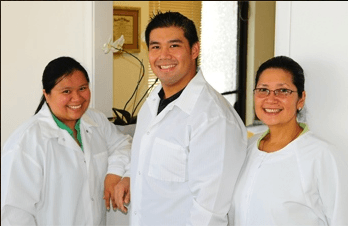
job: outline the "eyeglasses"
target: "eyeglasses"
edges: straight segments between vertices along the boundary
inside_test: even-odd
[[[263,98],[269,96],[271,92],[274,92],[274,95],[280,98],[285,98],[292,94],[293,92],[297,92],[298,91],[289,90],[291,89],[282,88],[274,90],[270,90],[266,88],[256,88],[253,90],[255,95],[260,98]]]

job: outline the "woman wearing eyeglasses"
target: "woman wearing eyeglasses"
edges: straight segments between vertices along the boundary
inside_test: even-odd
[[[258,134],[248,140],[248,150],[247,157],[242,169],[234,192],[232,204],[229,214],[230,225],[348,225],[348,180],[346,175],[347,171],[345,163],[341,163],[333,147],[313,134],[305,123],[298,123],[297,114],[304,106],[306,95],[304,88],[304,73],[300,65],[288,57],[280,56],[271,59],[262,64],[257,72],[254,92],[255,110],[257,117],[270,129],[262,134]]]

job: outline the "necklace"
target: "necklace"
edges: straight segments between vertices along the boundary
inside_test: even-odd
[[[301,126],[298,132],[297,131],[295,135],[285,146],[290,143],[298,137],[302,131]],[[264,145],[266,141],[266,139],[265,141],[266,136],[270,135],[268,134],[261,140],[263,141],[260,147],[260,150],[264,150],[263,147],[264,149]]]

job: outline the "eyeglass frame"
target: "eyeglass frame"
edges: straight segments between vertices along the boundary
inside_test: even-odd
[[[256,96],[258,94],[255,94],[255,91],[258,90],[263,89],[267,90],[267,95],[264,97],[268,97],[271,93],[272,91],[276,97],[281,97],[277,95],[280,93],[280,90],[287,90],[288,93],[289,91],[291,92],[286,95],[287,96],[283,96],[286,97],[290,95],[295,92],[298,93],[298,91],[294,91],[290,89],[285,88],[281,88],[273,90],[271,90],[267,88],[255,88],[253,91],[253,92]]]

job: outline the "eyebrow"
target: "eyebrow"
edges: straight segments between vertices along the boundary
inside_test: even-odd
[[[74,88],[71,86],[67,86],[60,88],[60,90],[69,89]],[[79,86],[77,87],[79,88],[85,86],[89,86],[89,83],[88,82]]]
[[[170,40],[169,43],[183,43],[183,41],[179,39],[173,39],[175,40]]]
[[[289,86],[289,84],[285,83],[279,83],[281,84],[276,84],[277,87],[281,87],[285,85],[285,86]],[[259,86],[268,87],[270,86],[267,84],[261,83],[263,84],[259,84]]]
[[[168,43],[183,43],[183,41],[179,39],[172,39],[174,40],[169,40]],[[158,41],[150,41],[149,45],[153,45],[160,44]]]

